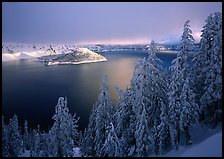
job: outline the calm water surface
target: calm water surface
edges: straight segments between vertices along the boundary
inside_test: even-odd
[[[3,106],[2,108],[3,114],[7,120],[15,114],[19,115],[19,122],[23,123],[25,118],[29,122],[31,126],[36,128],[38,123],[43,130],[44,129],[50,128],[53,123],[52,117],[54,113],[58,98],[63,96],[68,98],[68,105],[70,112],[75,113],[80,117],[79,125],[81,131],[87,126],[88,122],[89,114],[92,108],[92,106],[97,100],[100,89],[100,85],[104,74],[108,74],[110,93],[113,98],[117,98],[117,93],[114,86],[117,85],[124,90],[128,86],[132,77],[135,62],[139,59],[148,56],[146,51],[118,51],[116,52],[101,53],[109,60],[106,62],[75,65],[64,65],[46,66],[42,63],[33,61],[33,59],[8,62],[2,62],[2,83],[3,91],[2,89]],[[176,56],[176,54],[166,54],[158,53],[157,55],[163,62],[163,66],[168,67]]]

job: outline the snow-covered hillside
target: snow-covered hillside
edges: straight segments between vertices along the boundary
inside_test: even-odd
[[[79,52],[80,55],[90,55],[88,59],[80,60],[82,59],[75,61],[63,61],[64,63],[56,61],[57,62],[49,62],[49,65],[62,64],[77,64],[95,62],[107,61],[107,59],[99,54],[96,53],[86,48],[79,48],[74,45],[50,45],[32,44],[34,45],[26,44],[3,44],[2,47],[2,60],[3,62],[23,59],[27,59],[34,58],[42,57],[44,58],[39,58],[38,61],[45,61],[45,59],[49,59],[58,58],[62,59],[62,55],[66,55],[70,53]]]
[[[210,137],[204,141],[194,146],[193,146],[185,151],[179,156],[182,157],[222,157],[222,132],[220,132]]]
[[[61,45],[57,44],[53,45],[47,44],[9,44],[3,44],[2,47],[2,59],[3,63],[5,61],[19,60],[22,59],[33,58],[50,55],[65,54],[73,51],[77,49],[75,45]]]
[[[56,65],[61,64],[59,65],[66,64],[80,64],[87,63],[100,62],[107,61],[107,59],[103,56],[90,50],[86,48],[79,48],[76,50],[74,50],[70,52],[65,54],[55,55],[39,57],[37,60],[38,61],[45,62],[45,64],[49,66],[52,65]]]
[[[177,157],[222,157],[222,132],[218,132],[220,133],[215,134],[212,136],[208,138],[200,143],[186,147],[180,146],[178,151],[174,150],[173,150],[163,156],[170,157],[174,156]]]
[[[221,157],[222,155],[222,127],[221,123],[214,129],[210,129],[202,126],[198,124],[195,125],[191,128],[192,134],[191,133],[192,139],[192,145],[191,145],[185,146],[187,145],[182,144],[178,147],[178,151],[173,149],[162,155],[158,155],[158,157]],[[156,155],[152,155],[149,157],[154,156]]]
[[[211,129],[203,128],[201,129],[199,125],[197,125],[193,128],[195,132],[194,132],[193,136],[195,142],[197,142],[189,146],[179,146],[178,150],[174,150],[174,149],[163,155],[159,155],[155,156],[150,155],[149,157],[222,157],[222,129],[219,125],[219,127],[215,129]],[[74,153],[73,157],[82,157],[82,154],[79,147],[74,147],[76,148],[73,148]],[[27,151],[27,150],[19,157],[30,157],[30,151]],[[204,131],[204,133],[203,134],[200,134],[202,131]]]

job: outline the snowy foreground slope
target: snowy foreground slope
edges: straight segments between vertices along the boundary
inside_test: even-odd
[[[214,129],[202,128],[201,126],[197,125],[192,128],[193,133],[192,136],[193,144],[189,146],[185,146],[184,144],[180,145],[178,151],[173,149],[163,155],[156,155],[158,156],[153,155],[149,155],[149,157],[222,157],[222,128],[220,124],[216,129]],[[76,148],[73,148],[74,153],[73,157],[82,157],[82,155],[79,147],[74,147]],[[19,157],[30,157],[30,151],[26,151]],[[135,156],[134,154],[133,157]]]
[[[196,125],[192,128],[192,138],[193,144],[188,146],[186,146],[183,144],[181,144],[177,150],[172,149],[172,150],[163,155],[159,155],[157,156],[164,157],[162,156],[167,157],[222,157],[222,128],[221,124],[215,129],[210,129]]]

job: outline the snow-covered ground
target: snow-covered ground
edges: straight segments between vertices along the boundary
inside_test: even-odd
[[[49,66],[56,65],[60,64],[58,65],[71,64],[76,64],[74,65],[80,64],[89,63],[93,63],[107,61],[107,59],[102,59],[98,60],[92,60],[88,61],[74,62],[48,62],[47,65]]]
[[[218,157],[222,157],[222,127],[220,123],[217,128],[213,129],[209,129],[204,127],[202,127],[199,125],[195,125],[192,129],[192,138],[193,144],[188,146],[186,146],[182,143],[177,150],[172,149],[172,150],[168,152],[163,155],[157,155],[156,157]],[[76,147],[73,149],[74,153],[73,157],[82,157],[82,155],[79,147]],[[21,156],[22,157],[28,157],[30,156],[30,152],[26,150]],[[154,157],[156,156],[155,155],[151,155],[148,157]]]
[[[159,155],[156,157],[222,157],[222,127],[220,123],[217,127],[218,128],[213,129],[209,129],[205,127],[201,127],[201,126],[197,124],[191,128],[191,133],[193,145],[185,146],[184,143],[181,143],[177,150],[172,149],[172,150],[168,152],[163,155]],[[151,155],[154,156],[156,155]]]
[[[72,52],[75,50],[76,50],[83,53],[90,53],[96,55],[98,55],[96,53],[86,48],[77,48],[76,46],[70,45],[50,45],[32,44],[34,45],[28,44],[3,44],[2,47],[2,61],[4,62],[16,60],[25,59],[36,58],[44,56],[52,55],[56,55],[65,54]],[[98,62],[107,61],[107,59],[100,59],[102,60],[86,61],[69,63],[60,63],[63,64],[78,64],[94,62]],[[59,63],[56,62],[55,63],[51,63],[48,65],[54,65]]]
[[[73,157],[82,157],[82,155],[79,147],[75,147],[74,149],[73,147]],[[26,151],[19,156],[20,157],[32,157],[30,155],[30,151],[28,150],[24,150]]]
[[[43,56],[51,55],[64,54],[68,53],[77,49],[76,46],[72,45],[66,45],[52,44],[54,45],[46,44],[7,44],[3,44],[2,47],[2,60],[3,62],[17,60],[24,59],[35,58]]]
[[[193,144],[187,147],[179,146],[178,150],[173,150],[162,156],[171,157],[173,156],[178,157],[222,157],[222,132],[218,132],[220,133],[215,134],[201,142],[202,143],[194,144]]]
[[[192,148],[188,149],[181,154],[180,157],[222,157],[222,132],[220,132],[210,137],[204,141],[199,144],[192,146]]]

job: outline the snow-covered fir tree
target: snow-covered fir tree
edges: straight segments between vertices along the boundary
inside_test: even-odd
[[[200,50],[196,53],[195,54],[193,59],[192,60],[193,65],[192,67],[191,74],[192,84],[193,86],[192,87],[196,95],[196,97],[195,99],[198,105],[200,106],[200,99],[204,93],[205,81],[206,75],[210,61],[211,43],[211,39],[213,39],[213,32],[211,32],[212,30],[213,24],[212,26],[213,20],[213,16],[211,13],[206,20],[206,24],[203,27],[200,43]]]
[[[126,98],[126,103],[130,103],[128,104],[131,105],[132,109],[126,107],[126,111],[122,114],[127,113],[127,108],[130,113],[134,112],[132,115],[132,124],[136,125],[133,127],[128,127],[135,133],[135,139],[131,141],[136,145],[136,152],[142,156],[146,155],[146,152],[139,152],[142,151],[146,151],[146,147],[149,149],[157,151],[158,143],[158,137],[157,139],[153,137],[158,135],[156,130],[156,126],[158,126],[160,122],[160,116],[161,112],[160,108],[162,103],[167,103],[167,94],[166,96],[167,84],[166,77],[164,73],[162,73],[163,69],[158,63],[157,61],[162,61],[155,56],[157,49],[154,41],[151,41],[149,55],[148,60],[144,59],[140,60],[135,66],[133,77],[131,81],[131,86],[128,92],[129,96],[128,101]],[[141,138],[137,135],[140,130],[139,125],[145,125],[148,130],[145,130],[144,134],[147,136],[147,140],[152,140],[146,144],[149,144],[144,146],[145,148],[139,147],[137,146],[141,146]],[[141,118],[147,118],[147,123],[139,123]],[[123,103],[124,109],[126,104]],[[145,112],[141,112],[144,110],[145,108]],[[129,150],[130,148],[132,146],[129,146]],[[145,117],[141,116],[145,115]],[[118,130],[119,133],[119,127]]]
[[[170,141],[169,126],[168,113],[168,109],[166,104],[162,103],[161,109],[160,120],[161,121],[157,128],[158,132],[159,143],[158,146],[158,153],[163,154],[168,146]]]
[[[34,146],[33,157],[40,157],[41,155],[41,139],[40,138],[41,134],[39,128],[40,127],[38,124],[38,128],[36,132],[34,133],[35,137]]]
[[[149,123],[148,125],[149,118],[148,118],[145,106],[145,104],[142,99],[142,101],[141,101],[143,106],[142,107],[143,110],[141,112],[137,117],[136,129],[135,133],[136,141],[136,151],[138,156],[141,157],[146,156],[148,151],[150,151],[150,147],[152,150],[152,141],[148,140],[150,139],[150,128],[148,127]]]
[[[9,151],[9,129],[7,124],[5,124],[4,120],[4,116],[2,116],[2,157],[8,157],[10,156]]]
[[[94,142],[96,134],[96,105],[93,105],[92,111],[91,111],[88,124],[87,129],[85,129],[83,137],[83,140],[81,146],[81,151],[84,155],[85,156],[94,156],[96,155],[95,146],[95,142]]]
[[[180,126],[181,130],[183,130],[185,138],[185,142],[187,146],[188,145],[192,143],[191,138],[189,131],[189,127],[197,122],[199,118],[199,108],[196,102],[195,101],[195,94],[190,87],[189,77],[186,78],[188,79],[186,79],[180,96],[182,108],[181,107],[180,118]]]
[[[132,109],[130,89],[126,88],[126,89],[127,90],[123,91],[118,87],[116,88],[119,93],[118,109],[116,113],[115,114],[115,118],[116,128],[118,136],[120,139],[122,144],[121,145],[122,156],[128,156],[131,149],[131,147],[135,145],[135,134],[134,136],[135,130],[135,114]]]
[[[180,51],[177,56],[172,62],[171,69],[171,82],[169,86],[168,96],[169,106],[168,117],[169,115],[169,121],[170,137],[172,145],[177,150],[180,139],[180,128],[179,124],[180,118],[180,113],[182,112],[181,97],[182,88],[183,88],[185,81],[188,75],[188,67],[187,60],[189,52],[191,51],[194,43],[194,38],[193,40],[192,32],[189,25],[190,20],[187,20],[184,25],[184,29],[181,41],[181,43],[180,47],[181,47]]]
[[[135,95],[135,100],[133,104],[133,109],[135,113],[136,118],[135,129],[136,149],[138,156],[145,156],[149,149],[148,149],[152,143],[149,140],[149,129],[150,129],[149,125],[150,119],[147,112],[146,111],[146,107],[148,106],[148,102],[149,100],[146,91],[147,88],[146,87],[147,76],[146,69],[146,61],[144,58],[141,63],[140,67],[138,71],[139,74],[134,84],[136,92],[132,95]]]
[[[112,119],[112,116],[114,112],[114,107],[112,104],[111,98],[109,94],[108,81],[107,75],[105,75],[103,79],[103,81],[101,85],[100,94],[98,98],[98,100],[96,104],[96,127],[95,132],[96,130],[95,141],[95,146],[94,150],[96,151],[96,156],[102,156],[102,154],[101,150],[108,134],[107,133],[106,131]]]
[[[212,127],[216,126],[219,121],[220,123],[222,116],[222,62],[222,13],[218,12],[216,12],[213,16],[209,15],[209,20],[213,22],[206,24],[210,26],[208,28],[205,26],[202,34],[201,45],[205,45],[207,46],[207,50],[202,49],[202,51],[206,51],[204,53],[206,57],[205,65],[203,69],[202,68],[202,73],[205,77],[204,82],[203,93],[200,99],[200,111],[202,115],[202,119],[204,119],[204,123]]]
[[[150,106],[148,110],[148,112],[155,112],[151,114],[150,113],[150,118],[153,122],[152,130],[151,131],[153,139],[153,151],[157,154],[159,150],[159,141],[158,128],[157,128],[160,123],[161,119],[161,109],[162,105],[166,105],[168,104],[167,99],[168,101],[167,92],[167,77],[165,71],[162,67],[162,66],[158,64],[158,62],[162,62],[156,55],[157,49],[156,45],[154,41],[152,41],[150,45],[149,58],[148,56],[147,63],[147,72],[149,76],[148,77],[148,91],[150,102]]]
[[[41,132],[40,139],[40,145],[41,153],[41,157],[49,157],[50,156],[49,149],[48,144],[49,146],[49,134],[45,132],[43,132],[42,134]]]
[[[19,130],[18,119],[17,115],[14,115],[12,119],[10,119],[9,124],[9,130],[8,128],[9,132],[9,157],[17,157],[21,154],[22,150],[22,138]]]
[[[24,125],[23,141],[24,147],[26,150],[30,150],[30,135],[28,129],[29,129],[27,120],[25,120]]]
[[[32,129],[30,132],[30,140],[31,138],[30,142],[31,140],[30,145],[30,155],[31,157],[35,157],[36,154],[35,151],[36,138],[37,130],[36,129]]]
[[[102,156],[111,157],[121,157],[123,152],[122,152],[120,139],[118,138],[116,130],[112,122],[111,122],[109,126],[107,128],[108,133],[107,133],[108,135],[107,136],[104,144],[101,151],[102,151]]]
[[[52,156],[61,157],[69,157],[73,156],[74,140],[74,132],[76,127],[74,121],[73,122],[74,119],[69,112],[69,110],[67,106],[67,99],[66,99],[63,97],[59,97],[58,102],[55,108],[55,114],[53,117],[53,118],[55,121],[49,133],[50,133],[51,138],[51,142],[53,150],[52,149],[53,154],[51,154]]]

